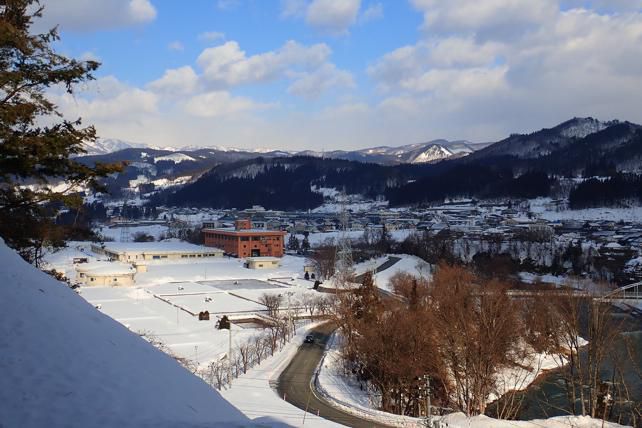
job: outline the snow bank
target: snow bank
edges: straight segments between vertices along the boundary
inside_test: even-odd
[[[606,427],[611,428],[622,427],[622,425],[606,422],[603,423],[601,419],[594,419],[587,416],[560,416],[547,419],[539,419],[530,421],[500,420],[494,419],[483,415],[472,417],[468,417],[462,413],[453,413],[442,418],[442,422],[447,423],[449,427],[500,428],[567,428],[571,427],[576,428],[599,428]]]
[[[148,427],[244,426],[249,420],[207,385],[184,369],[172,359],[110,318],[100,313],[70,289],[26,263],[0,240],[0,311],[2,318],[0,329],[0,425],[10,427]]]
[[[401,272],[428,279],[431,279],[432,268],[430,264],[415,256],[403,254],[388,255],[391,257],[400,258],[400,260],[389,268],[375,274],[374,280],[377,287],[387,291],[392,291],[391,287],[390,280],[394,275]]]

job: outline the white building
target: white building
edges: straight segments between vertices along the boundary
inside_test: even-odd
[[[90,286],[129,286],[134,284],[134,277],[136,270],[133,266],[125,263],[104,262],[81,263],[75,266],[76,272],[76,282]]]
[[[280,266],[280,258],[276,257],[271,257],[265,256],[263,257],[250,257],[246,258],[245,267],[251,269],[263,269],[276,268]]]
[[[184,242],[108,242],[103,244],[92,244],[91,248],[93,252],[100,254],[104,254],[112,260],[133,263],[144,261],[154,261],[184,259],[198,259],[223,256],[223,250],[216,248],[200,246]]]

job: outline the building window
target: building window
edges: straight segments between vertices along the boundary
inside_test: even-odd
[[[241,236],[240,239],[242,241],[249,241],[249,237],[247,236]]]
[[[258,236],[253,236],[252,239],[252,241],[260,241],[261,238]]]
[[[151,258],[155,259],[159,259],[162,258],[158,255],[155,255]]]

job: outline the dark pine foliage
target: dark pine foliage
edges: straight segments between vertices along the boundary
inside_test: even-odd
[[[549,195],[553,181],[543,172],[528,172],[517,177],[513,177],[512,171],[507,168],[493,168],[476,164],[458,165],[439,174],[430,175],[401,187],[388,189],[387,196],[391,205],[400,205],[441,201],[446,198],[463,197],[493,198],[498,197],[529,198]]]
[[[169,205],[184,206],[202,206],[222,208],[236,208],[243,209],[256,205],[260,205],[268,209],[282,210],[315,208],[323,203],[322,195],[311,191],[310,182],[318,176],[314,168],[299,167],[294,169],[288,169],[284,166],[274,166],[270,168],[264,166],[262,171],[251,177],[239,178],[233,177],[227,178],[215,173],[206,175],[194,183],[169,196],[168,201]]]
[[[618,173],[606,179],[592,178],[585,181],[572,190],[569,196],[569,204],[572,209],[577,209],[593,207],[610,207],[625,206],[629,203],[639,204],[642,197],[642,176],[631,174],[624,174]]]

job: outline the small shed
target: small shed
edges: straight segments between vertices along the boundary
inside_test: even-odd
[[[85,263],[76,266],[76,278],[77,282],[90,286],[129,286],[134,284],[134,278],[136,270],[132,265],[114,262],[95,262],[91,263]]]
[[[248,257],[245,263],[245,267],[249,269],[265,269],[278,268],[280,265],[280,258],[276,257],[270,257],[266,256],[264,257]]]

